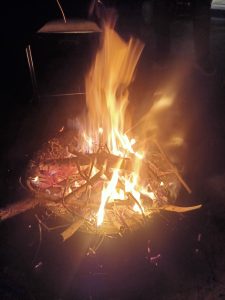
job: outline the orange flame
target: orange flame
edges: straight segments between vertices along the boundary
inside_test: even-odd
[[[118,182],[119,175],[119,171],[117,168],[115,171],[114,169],[113,175],[111,180],[106,187],[103,188],[101,198],[101,202],[97,215],[97,226],[101,225],[103,221],[104,217],[104,209],[106,204],[109,199],[113,197],[113,195],[116,191],[116,186]]]
[[[128,120],[126,118],[126,110],[128,103],[128,93],[127,89],[134,76],[134,71],[144,45],[139,41],[131,38],[128,42],[126,42],[120,38],[118,34],[106,23],[103,34],[103,43],[101,48],[96,55],[95,61],[86,77],[86,100],[88,111],[88,136],[96,136],[96,130],[102,127],[101,137],[103,143],[107,143],[108,148],[113,154],[120,155],[124,154],[124,144],[126,143],[128,147],[131,147],[128,137],[122,134],[129,126]]]
[[[141,185],[139,178],[139,174],[144,156],[144,141],[148,131],[154,129],[156,125],[155,120],[159,112],[171,106],[173,102],[174,95],[162,97],[156,101],[148,112],[144,116],[137,125],[142,135],[142,139],[143,149],[136,151],[136,140],[128,135],[131,125],[129,116],[127,112],[127,108],[129,100],[128,87],[133,79],[136,66],[144,46],[139,40],[131,38],[128,42],[124,41],[112,28],[112,22],[106,23],[104,25],[102,43],[101,47],[97,53],[95,60],[90,69],[86,77],[85,83],[86,87],[86,102],[88,110],[87,121],[87,126],[82,134],[84,142],[82,151],[95,152],[99,149],[97,148],[106,146],[112,154],[122,157],[132,157],[132,163],[134,166],[132,174],[126,175],[119,174],[119,167],[113,170],[112,176],[102,190],[100,206],[97,215],[97,227],[103,223],[105,207],[108,201],[119,200],[125,200],[128,193],[133,197],[136,203],[133,207],[133,210],[138,213],[143,213],[144,209],[141,200],[141,193],[153,201],[157,198],[154,193]],[[118,182],[122,182],[124,186],[124,191],[117,187]]]
[[[142,51],[144,45],[138,40],[131,38],[127,43],[114,31],[110,23],[105,23],[101,48],[97,53],[95,60],[89,72],[86,77],[86,102],[88,110],[88,127],[84,135],[84,139],[86,142],[85,149],[87,149],[87,143],[89,151],[94,151],[94,143],[101,145],[106,145],[112,154],[124,157],[130,153],[139,161],[145,156],[142,152],[136,152],[133,148],[136,142],[134,138],[130,138],[124,132],[128,129],[130,125],[126,111],[128,103],[128,87],[134,76],[134,71]],[[119,169],[114,169],[113,174],[111,179],[102,190],[101,203],[97,215],[97,226],[101,225],[104,218],[104,211],[106,203],[113,199],[122,200],[126,198],[125,193],[130,192],[140,204],[140,194],[137,189],[136,185],[138,180],[138,167],[133,177],[124,179],[125,191],[121,190],[118,191],[117,185],[120,178],[119,173]],[[134,163],[138,166],[141,163]],[[133,208],[138,212],[140,210]]]

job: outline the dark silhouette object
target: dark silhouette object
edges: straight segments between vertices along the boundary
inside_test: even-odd
[[[212,74],[214,70],[210,60],[210,14],[211,0],[190,0],[191,9],[190,10],[193,21],[193,35],[197,66],[206,74]],[[170,26],[172,21],[174,17],[174,13],[176,10],[176,1],[159,0],[155,0],[153,8],[154,14],[154,29],[156,37],[156,59],[157,63],[164,65],[168,60],[170,52],[171,40],[171,33]]]

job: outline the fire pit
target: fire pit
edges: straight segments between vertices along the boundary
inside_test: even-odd
[[[185,212],[200,208],[201,205],[190,207],[181,207],[173,205],[181,185],[190,193],[190,189],[182,178],[177,169],[170,161],[161,146],[150,132],[152,124],[148,113],[134,126],[128,115],[128,87],[134,77],[134,72],[144,45],[139,41],[131,38],[128,42],[122,40],[114,30],[111,22],[106,22],[103,31],[102,43],[89,72],[86,77],[86,94],[87,114],[76,120],[76,128],[72,131],[68,132],[62,128],[58,136],[50,140],[35,156],[28,166],[26,180],[26,185],[32,194],[32,198],[0,211],[0,218],[4,219],[35,206],[38,204],[45,207],[46,213],[44,218],[36,215],[39,223],[49,230],[60,227],[51,227],[47,225],[50,218],[57,216],[65,223],[59,225],[67,228],[63,230],[62,236],[65,241],[78,230],[105,236],[117,234],[121,235],[144,226],[152,214],[164,210],[175,212]],[[168,100],[161,98],[153,107],[158,110]]]

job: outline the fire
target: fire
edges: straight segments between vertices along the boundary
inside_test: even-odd
[[[105,185],[102,191],[100,206],[97,215],[97,225],[102,224],[104,217],[104,209],[107,202],[113,199],[122,200],[126,199],[126,193],[131,193],[140,206],[136,204],[133,210],[139,212],[141,207],[140,196],[137,185],[140,161],[137,164],[136,160],[141,161],[144,157],[144,151],[135,151],[134,148],[136,141],[133,137],[129,137],[125,132],[131,125],[127,114],[128,96],[128,87],[134,77],[134,72],[144,45],[138,40],[132,38],[126,43],[114,30],[109,23],[105,23],[101,48],[98,52],[95,60],[86,78],[86,100],[88,111],[88,125],[83,134],[85,143],[84,144],[83,150],[88,149],[90,153],[95,151],[95,145],[102,146],[106,145],[110,152],[115,155],[121,157],[128,157],[131,153],[135,161],[133,165],[137,165],[132,177],[124,179],[125,190],[118,188],[118,183],[122,178],[119,173],[120,166],[114,170],[111,179]]]
[[[134,137],[130,136],[132,126],[131,119],[127,111],[129,100],[128,88],[133,79],[136,66],[144,46],[141,41],[132,38],[128,41],[124,41],[115,31],[111,25],[116,22],[106,22],[103,31],[102,44],[96,55],[95,60],[90,69],[86,77],[85,83],[86,89],[86,103],[88,111],[85,122],[87,125],[81,134],[83,141],[81,152],[95,153],[108,151],[111,154],[123,158],[129,158],[132,162],[132,171],[128,172],[121,172],[122,159],[116,169],[111,170],[111,175],[104,175],[107,180],[103,186],[99,208],[97,214],[97,227],[103,223],[106,204],[115,200],[125,200],[131,197],[135,203],[132,208],[134,212],[143,214],[145,210],[142,201],[143,196],[153,202],[157,200],[156,190],[164,187],[164,183],[159,182],[158,187],[153,188],[147,184],[141,179],[140,173],[145,162],[145,141],[149,130],[155,129],[157,123],[155,120],[160,112],[167,109],[172,106],[174,98],[173,93],[169,92],[159,98],[147,112],[137,125],[139,128],[139,137],[142,143],[138,142]]]
[[[132,38],[128,41],[124,41],[113,29],[110,22],[105,24],[100,48],[97,53],[94,62],[85,78],[87,113],[84,120],[77,120],[73,121],[73,127],[80,130],[73,137],[68,145],[62,145],[56,140],[49,141],[50,151],[42,152],[35,165],[32,161],[30,173],[34,175],[28,178],[27,184],[31,191],[39,195],[46,195],[45,199],[51,199],[45,205],[57,215],[66,215],[71,221],[71,213],[75,222],[62,233],[63,239],[67,239],[80,227],[85,231],[94,233],[97,227],[98,233],[116,233],[123,234],[123,230],[131,230],[145,224],[148,217],[153,213],[162,210],[177,212],[184,212],[200,208],[200,205],[191,207],[180,207],[171,205],[181,184],[190,193],[190,189],[181,176],[176,168],[170,161],[157,140],[157,134],[151,134],[157,132],[160,127],[157,121],[160,114],[171,107],[174,102],[174,94],[173,89],[169,89],[155,100],[153,104],[139,120],[136,124],[132,124],[132,119],[128,112],[129,95],[128,88],[134,77],[135,69],[144,45],[138,40]],[[175,134],[169,141],[173,144],[182,144],[183,136]]]
[[[107,186],[103,188],[101,198],[101,202],[98,213],[97,214],[97,226],[101,225],[103,221],[104,217],[104,209],[107,202],[110,198],[113,199],[113,196],[116,192],[116,186],[118,182],[119,174],[119,170],[115,169],[117,170],[114,170],[113,175],[111,180],[107,185]]]

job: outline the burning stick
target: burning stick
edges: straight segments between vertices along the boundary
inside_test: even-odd
[[[91,186],[95,184],[99,181],[102,174],[103,174],[102,171],[99,171],[99,172],[92,177],[91,177],[89,181],[84,184],[80,187],[78,188],[73,192],[66,196],[64,201],[69,204],[70,203],[74,203],[74,200],[80,197],[80,196],[85,190],[88,186]]]

